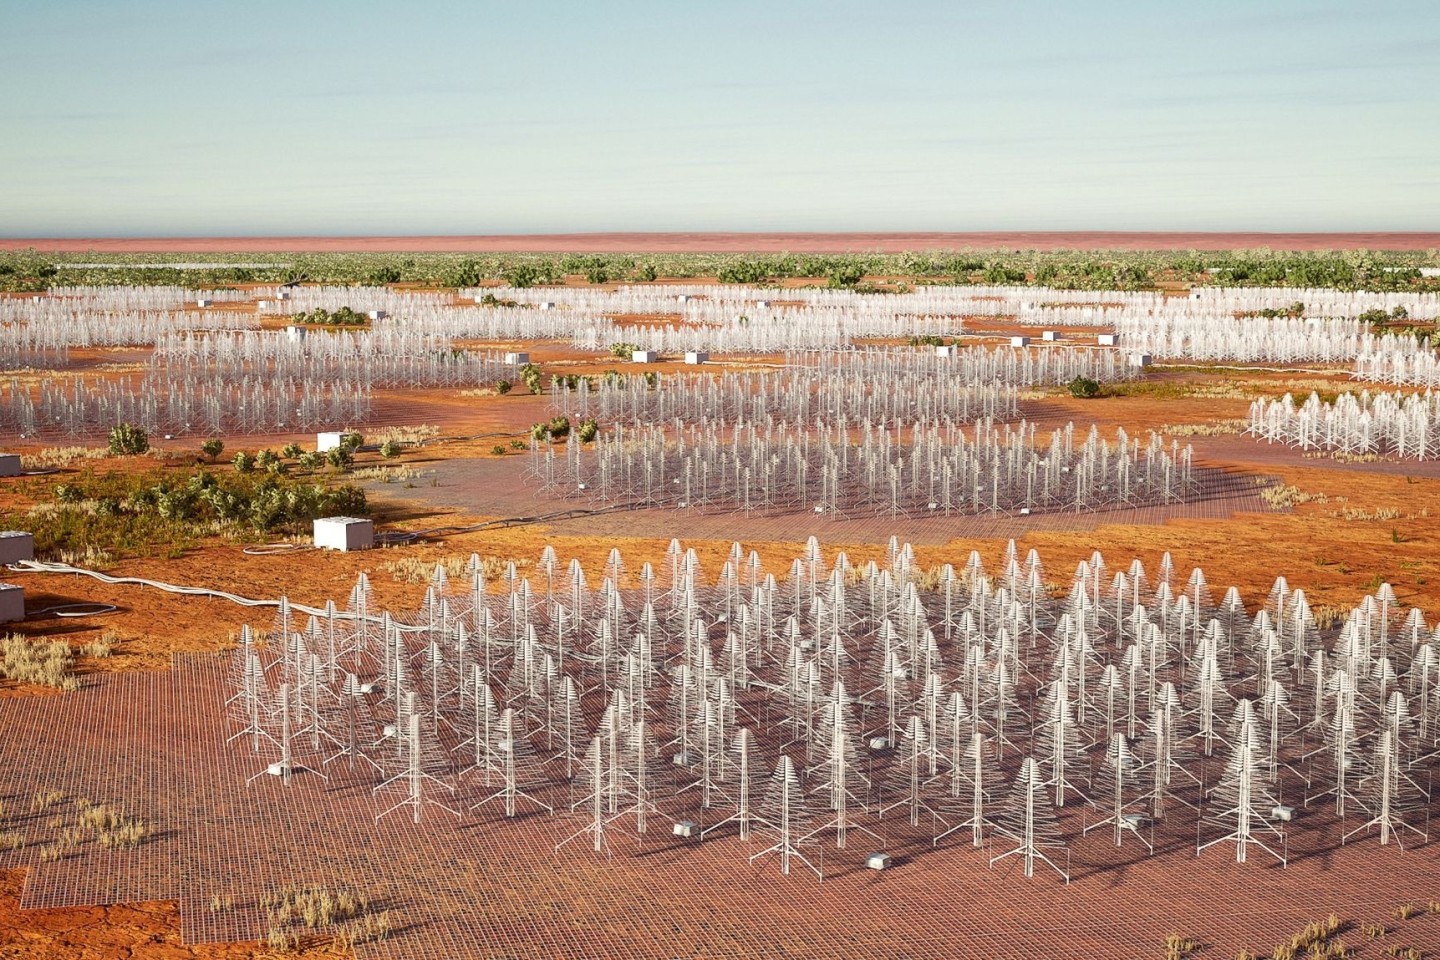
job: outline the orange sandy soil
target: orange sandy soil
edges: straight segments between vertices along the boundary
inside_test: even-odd
[[[181,943],[179,908],[172,900],[85,908],[19,910],[24,869],[0,870],[0,960],[22,959],[29,960],[269,960],[279,955],[260,943],[185,945]],[[287,958],[337,957],[336,953],[320,946],[285,954]]]
[[[1440,233],[1361,232],[1357,233],[1160,232],[1035,232],[761,233],[690,232],[662,233],[588,233],[486,236],[88,238],[0,238],[0,249],[32,248],[49,252],[129,253],[133,252],[218,253],[279,252],[754,252],[894,252],[949,249],[1102,250],[1221,250],[1244,249],[1324,250],[1357,249],[1421,250],[1440,248]]]
[[[1261,603],[1279,573],[1307,592],[1314,607],[1348,606],[1373,589],[1376,575],[1391,583],[1404,603],[1420,606],[1432,621],[1440,612],[1440,508],[1440,479],[1432,469],[1340,464],[1229,437],[1195,439],[1197,461],[1271,478],[1330,499],[1296,506],[1292,513],[1240,514],[1227,521],[1177,520],[1161,525],[1112,525],[1084,533],[1032,533],[1019,540],[1020,549],[1038,549],[1052,581],[1067,582],[1076,563],[1100,548],[1114,569],[1139,556],[1151,570],[1163,551],[1171,551],[1179,574],[1201,565],[1214,589],[1236,584],[1251,609]],[[264,556],[246,555],[238,545],[213,542],[174,560],[160,557],[121,560],[106,572],[222,589],[253,598],[288,596],[297,603],[321,607],[328,598],[342,604],[358,573],[368,570],[380,604],[404,610],[419,603],[424,586],[397,582],[381,565],[405,558],[429,560],[476,554],[534,562],[545,543],[553,543],[562,561],[576,556],[597,580],[610,548],[619,547],[630,570],[662,558],[669,539],[558,534],[542,524],[459,534],[436,541],[355,554],[300,552]],[[112,603],[121,609],[108,617],[37,619],[18,625],[19,632],[82,644],[111,627],[121,638],[111,658],[80,658],[79,672],[165,669],[175,651],[223,650],[245,622],[268,627],[273,611],[242,608],[221,600],[184,598],[134,586],[109,586],[87,578],[20,573],[10,578],[26,587],[29,610],[82,601]],[[1243,416],[1253,395],[1341,388],[1348,382],[1339,372],[1281,372],[1176,368],[1154,370],[1143,385],[1119,386],[1097,400],[1076,400],[1057,390],[1023,404],[1045,431],[1072,420],[1097,423],[1108,437],[1121,425],[1134,437],[1170,424],[1207,424]],[[269,955],[258,945],[181,946],[177,907],[172,903],[18,912],[21,871],[0,871],[0,958],[256,957]],[[522,387],[509,396],[462,397],[459,390],[379,391],[376,407],[380,423],[438,425],[447,436],[485,436],[479,440],[437,443],[407,452],[399,461],[421,471],[438,460],[491,455],[492,437],[518,437],[546,415],[544,398],[528,396]],[[432,509],[383,484],[371,499],[382,528],[420,530],[488,519],[483,502],[462,514]],[[545,373],[644,368],[580,353],[564,344],[526,344]],[[1004,540],[964,538],[915,549],[921,564],[962,563],[973,548],[993,563],[1004,548]],[[801,544],[744,542],[781,576]],[[729,541],[690,541],[709,575],[719,572]],[[66,469],[149,469],[155,460],[83,460]],[[825,543],[828,554],[844,548],[856,563],[883,556],[883,545]],[[288,438],[227,438],[227,450],[279,448]],[[1400,512],[1393,520],[1346,519],[1346,510],[1372,513],[1386,508]],[[0,696],[56,695],[0,683]],[[159,444],[189,454],[198,446],[198,437]],[[15,492],[0,484],[0,505],[23,506]],[[63,444],[52,441],[18,448],[21,453]],[[178,476],[189,468],[189,457],[171,462]],[[86,357],[81,361],[98,366],[114,357]],[[365,454],[360,466],[379,462],[374,454]],[[648,369],[686,370],[671,363]]]

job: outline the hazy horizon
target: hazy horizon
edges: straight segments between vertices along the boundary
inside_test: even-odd
[[[791,3],[778,8],[743,0],[718,8],[640,3],[491,6],[432,2],[397,8],[367,0],[289,5],[263,0],[224,17],[212,6],[161,0],[59,0],[47,5],[7,4],[0,77],[15,92],[0,108],[0,167],[9,175],[0,202],[0,234],[11,237],[494,235],[615,232],[875,232],[1064,231],[1427,232],[1440,223],[1440,135],[1432,126],[1440,80],[1440,6],[1395,0],[1361,6],[1221,1],[1202,8],[1132,2],[1056,6],[1036,3]]]

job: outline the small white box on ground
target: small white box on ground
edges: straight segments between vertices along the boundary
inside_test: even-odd
[[[367,313],[368,318],[373,321],[377,321],[386,318],[388,315],[386,311],[377,309],[369,311]]]
[[[868,856],[866,860],[866,868],[874,870],[882,870],[889,869],[892,864],[892,858],[887,853],[881,852],[876,852]]]
[[[538,310],[547,311],[554,310],[556,306],[555,302],[549,301],[543,301],[538,304]]]
[[[1060,331],[1054,330],[1046,330],[1042,332],[1042,340],[1046,342],[1058,342],[1063,340],[1063,335]]]
[[[313,521],[314,545],[318,548],[351,551],[369,549],[374,546],[374,526],[372,520],[361,518],[341,517],[317,518]]]
[[[270,301],[266,299],[262,299],[257,301],[257,309],[262,310],[268,308],[270,305]]]
[[[1129,355],[1129,366],[1139,368],[1145,368],[1150,366],[1152,362],[1152,358],[1150,354],[1134,353]]]
[[[0,564],[11,564],[23,561],[30,561],[34,559],[34,547],[33,536],[30,532],[18,531],[2,531],[0,535]]]
[[[685,355],[685,363],[689,365],[700,365],[709,362],[709,356],[708,352],[702,351],[687,351]]]
[[[937,357],[954,358],[958,356],[958,346],[953,345],[940,345],[935,347],[935,354]]]
[[[277,299],[282,300],[289,300],[291,297],[290,291],[283,289],[277,292]]]
[[[689,821],[679,821],[672,826],[672,835],[677,837],[688,838],[695,836],[698,832],[698,828],[695,822]]]
[[[1278,805],[1273,808],[1272,813],[1273,818],[1285,822],[1289,822],[1293,820],[1295,811],[1294,808],[1286,805]]]
[[[1030,337],[1026,336],[1013,336],[1009,338],[1011,347],[1027,347],[1030,343]]]
[[[757,308],[764,309],[769,308],[770,304],[770,300],[757,300],[756,303]]]
[[[322,432],[316,434],[316,448],[318,452],[326,452],[338,448],[342,445],[345,434],[342,432]]]
[[[654,363],[657,359],[657,355],[655,351],[643,350],[637,350],[632,352],[632,362],[637,363]]]
[[[0,623],[17,622],[25,619],[25,607],[24,588],[20,585],[5,583],[0,583]]]
[[[676,299],[678,303],[685,303],[689,302],[690,298],[688,295],[682,295],[677,295]]]
[[[307,330],[305,327],[296,325],[285,326],[285,334],[288,340],[294,341],[298,342],[304,340],[307,335]]]
[[[1097,336],[1097,343],[1102,346],[1114,346],[1118,345],[1118,335],[1113,333],[1102,333]]]
[[[196,302],[197,306],[202,308],[209,307],[213,304],[213,300],[206,298],[199,298]]]
[[[17,454],[7,454],[0,454],[0,477],[4,477],[19,476],[22,472],[21,457]]]
[[[524,365],[530,362],[530,358],[528,352],[509,352],[505,354],[505,363],[511,365]]]

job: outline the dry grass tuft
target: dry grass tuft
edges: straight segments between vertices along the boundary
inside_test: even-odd
[[[78,822],[83,839],[93,839],[101,846],[107,848],[133,848],[139,845],[150,832],[148,827],[141,819],[128,815],[111,804],[92,805],[87,802],[77,802],[80,812]]]
[[[452,555],[432,562],[414,557],[406,557],[381,564],[380,568],[389,573],[398,583],[426,583],[433,579],[436,569],[443,566],[448,577],[452,580],[462,580],[468,576],[467,572],[470,555]],[[481,559],[481,569],[487,580],[494,580],[503,576],[509,564],[513,562],[518,570],[523,570],[533,565],[531,560],[484,555]]]
[[[89,460],[102,459],[110,455],[106,447],[67,446],[42,449],[40,453],[23,459],[27,467],[60,467],[68,465],[78,460]]]
[[[351,472],[350,477],[358,481],[373,480],[385,483],[394,483],[420,479],[430,475],[429,471],[418,470],[406,464],[379,465],[357,469]]]
[[[1293,485],[1273,485],[1261,490],[1261,497],[1274,509],[1288,509],[1298,504],[1311,503],[1326,503],[1330,500],[1325,493],[1312,493],[1304,491]]]
[[[79,688],[79,680],[72,675],[74,656],[69,644],[63,641],[35,642],[23,636],[13,634],[0,639],[0,677],[21,683],[41,685],[69,692]]]
[[[382,444],[391,441],[402,444],[409,444],[422,442],[440,436],[440,431],[438,427],[426,424],[420,425],[384,427],[379,429],[374,433],[366,436],[369,443]]]
[[[1177,438],[1190,437],[1209,437],[1239,435],[1248,427],[1248,421],[1241,419],[1231,419],[1197,424],[1163,424],[1156,432]]]
[[[108,658],[120,641],[120,633],[113,628],[106,628],[98,638],[87,642],[81,646],[80,651],[83,656],[99,659]]]

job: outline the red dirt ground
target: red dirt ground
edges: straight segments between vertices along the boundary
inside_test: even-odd
[[[974,918],[955,910],[955,885],[985,889],[994,876],[963,856],[927,857],[883,879],[842,874],[820,886],[735,866],[740,852],[727,840],[691,854],[667,844],[600,864],[548,855],[554,827],[519,827],[532,841],[530,880],[488,867],[506,850],[493,823],[469,823],[450,837],[467,870],[444,894],[457,899],[482,871],[489,882],[484,924],[511,956],[565,956],[584,938],[612,949],[594,954],[676,956],[676,945],[731,956],[768,947],[771,955],[821,955],[848,947],[849,955],[953,955],[1050,956],[1089,948],[1096,956],[1161,956],[1166,931],[1206,940],[1201,957],[1233,955],[1239,943],[1258,949],[1333,909],[1347,921],[1386,924],[1394,933],[1369,942],[1352,926],[1344,938],[1366,958],[1402,943],[1440,948],[1440,914],[1423,911],[1437,876],[1434,847],[1425,846],[1396,865],[1352,846],[1332,860],[1302,860],[1282,875],[1238,869],[1208,854],[1181,876],[1132,864],[1113,891],[1095,874],[1056,897],[1054,885],[1005,885],[1014,901]],[[1106,524],[1098,529],[1010,531],[1058,576],[1099,546],[1109,558],[1141,557],[1149,569],[1167,549],[1182,572],[1202,564],[1213,583],[1237,584],[1252,606],[1282,572],[1317,605],[1354,604],[1378,573],[1431,619],[1440,608],[1440,513],[1429,510],[1440,484],[1431,464],[1342,463],[1224,435],[1192,438],[1200,463],[1268,476],[1330,498],[1285,512],[1239,513],[1227,520],[1187,518],[1160,524]],[[107,625],[121,635],[113,658],[81,661],[81,672],[112,672],[77,694],[109,708],[86,717],[94,729],[78,730],[68,697],[48,696],[39,721],[11,699],[34,693],[8,685],[1,692],[0,753],[17,743],[45,744],[46,772],[0,762],[0,793],[14,805],[25,797],[26,778],[65,768],[97,796],[111,788],[106,775],[157,773],[164,750],[205,760],[212,735],[181,749],[184,733],[210,733],[220,711],[200,696],[181,696],[186,721],[168,744],[126,707],[209,690],[199,652],[223,647],[242,623],[266,624],[270,613],[74,578],[21,574],[32,609],[77,600],[111,601],[122,607],[113,617],[24,623],[23,632],[82,643]],[[65,866],[41,865],[23,882],[21,869],[0,870],[0,958],[245,958],[270,955],[254,943],[181,945],[180,921],[220,939],[241,934],[204,908],[209,893],[190,876],[137,877],[173,840],[135,858],[136,870],[86,879],[142,903],[104,908],[79,905],[107,899],[64,887]],[[610,547],[619,546],[630,563],[662,556],[670,532],[636,525],[622,531],[556,524],[483,531],[371,554],[247,556],[235,545],[208,544],[178,559],[122,560],[110,572],[229,589],[257,598],[289,594],[301,604],[342,597],[358,572],[369,568],[380,601],[402,608],[417,602],[424,586],[397,583],[379,566],[392,558],[434,560],[472,552],[532,560],[547,541],[596,576]],[[1254,393],[1308,392],[1318,380],[1343,382],[1336,374],[1161,370],[1146,383],[1095,401],[1052,395],[1026,405],[1042,424],[1098,421],[1108,436],[1119,423],[1131,431],[1241,417]],[[435,423],[447,434],[518,434],[545,414],[543,398],[462,397],[459,390],[382,391],[375,404],[379,423]],[[428,480],[413,488],[371,484],[382,524],[420,529],[494,515],[516,490],[482,494],[464,506],[426,504]],[[958,562],[974,547],[993,563],[1006,535],[956,529],[916,548],[920,563]],[[733,533],[778,573],[799,548],[790,535],[763,535],[738,518]],[[417,470],[489,455],[490,440],[430,445],[402,458]],[[588,372],[622,364],[551,344],[529,346],[545,371]],[[1231,901],[1251,893],[1255,914],[1215,921],[1204,891],[1224,886]],[[717,571],[732,534],[694,531],[690,537],[707,572]],[[229,794],[248,769],[244,754],[226,754],[205,786]],[[862,562],[884,552],[876,542],[848,543],[841,537],[824,545]],[[760,916],[785,933],[771,943],[749,942],[744,920]],[[32,901],[76,903],[60,910],[19,910],[21,882],[30,884]],[[727,890],[725,901],[700,901],[686,887],[709,880]],[[286,819],[263,817],[277,842],[267,861],[291,843]],[[909,926],[886,919],[908,902],[930,912]],[[286,438],[234,438],[231,449],[278,447]],[[273,792],[260,783],[252,802],[262,811],[277,812]],[[1391,911],[1410,896],[1423,912],[1402,923]],[[1136,889],[1148,890],[1143,909],[1117,906]],[[13,736],[21,716],[37,728],[32,740]],[[431,946],[461,957],[474,944],[453,942]],[[814,925],[815,912],[864,921]],[[160,672],[177,652],[193,671]],[[145,782],[157,802],[177,788]],[[523,457],[508,454],[517,487]],[[84,355],[86,368],[117,358]],[[193,451],[194,438],[161,445]],[[113,469],[121,460],[72,464]],[[236,874],[260,870],[258,863],[241,862]],[[201,870],[210,885],[230,881]],[[572,925],[574,940],[555,937]]]
[[[856,252],[893,252],[952,249],[1079,250],[1225,250],[1267,248],[1281,250],[1352,250],[1357,249],[1428,250],[1440,248],[1440,233],[1359,232],[1355,233],[1171,232],[1028,232],[773,233],[678,232],[674,233],[589,233],[483,236],[340,237],[51,238],[0,238],[0,249],[32,248],[48,252],[136,253],[141,252],[227,253],[248,252],[558,252],[673,253],[696,252],[763,253],[794,252],[831,253]]]

